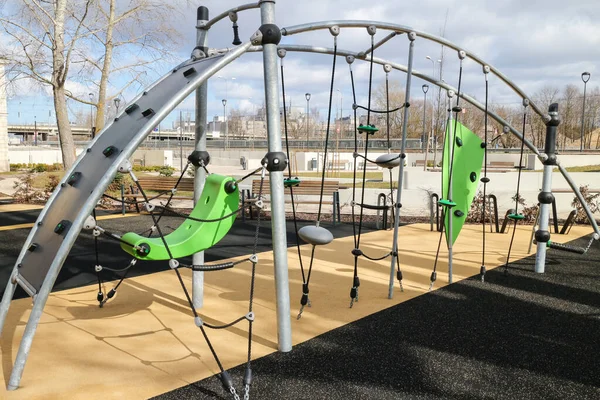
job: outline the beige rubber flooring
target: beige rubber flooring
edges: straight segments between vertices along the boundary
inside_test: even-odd
[[[219,372],[207,346],[194,322],[175,273],[166,271],[125,280],[116,297],[100,310],[95,299],[97,287],[93,285],[54,293],[50,297],[36,335],[19,389],[8,393],[5,388],[30,309],[31,299],[14,300],[1,339],[3,384],[0,390],[1,399],[145,399],[191,383]],[[296,320],[301,292],[301,278],[296,249],[288,249],[292,316],[293,344],[301,343],[325,332],[415,297],[427,293],[439,233],[429,231],[429,225],[416,224],[400,228],[399,241],[401,266],[404,272],[404,293],[395,282],[394,299],[387,299],[390,259],[377,262],[359,259],[359,274],[361,282],[358,303],[349,309],[349,292],[352,281],[352,237],[338,239],[326,246],[317,248],[310,290],[312,307],[305,310],[301,320]],[[247,313],[250,270],[250,263],[243,263],[230,270],[206,274],[204,309],[199,311],[205,321],[220,324],[229,322]],[[277,341],[272,252],[259,254],[256,282],[253,358],[277,351]],[[454,281],[479,273],[481,261],[481,226],[465,226],[454,248]],[[231,328],[217,331],[207,330],[225,369],[245,362],[247,322],[243,322]],[[489,269],[504,263],[510,234],[488,234],[486,263]],[[376,257],[389,251],[393,231],[377,231],[363,235],[361,248],[368,255]],[[526,256],[531,227],[518,228],[513,251],[513,260]],[[447,284],[447,252],[442,246],[435,290]],[[568,236],[554,238],[564,242],[590,233],[589,228],[575,226]],[[183,270],[184,281],[191,286],[191,272]],[[302,246],[303,255],[309,257],[310,245]],[[105,294],[113,285],[108,283]]]

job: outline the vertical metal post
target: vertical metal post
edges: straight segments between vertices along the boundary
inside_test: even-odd
[[[8,312],[11,302],[13,296],[16,289],[16,283],[12,281],[12,276],[16,273],[17,269],[16,264],[6,286],[0,305],[0,335],[2,334],[3,328]]]
[[[539,221],[539,227],[535,234],[537,245],[535,268],[536,273],[545,273],[545,264],[547,244],[550,239],[549,222],[550,208],[554,197],[551,191],[552,179],[552,169],[557,164],[555,150],[557,128],[560,122],[558,114],[558,103],[552,103],[549,108],[549,118],[546,122],[546,128],[545,153],[540,158],[544,165],[543,172],[542,190],[537,197],[540,204]]]
[[[274,253],[274,267],[276,298],[277,326],[278,330],[278,347],[280,352],[287,352],[292,350],[290,310],[289,282],[288,275],[286,229],[283,178],[283,171],[274,171],[269,174],[270,178],[272,242]],[[267,136],[269,152],[280,152],[282,148],[282,143],[279,110],[278,60],[276,43],[266,43],[263,36],[263,53],[265,94],[267,118]],[[261,24],[275,24],[275,0],[260,0]]]
[[[580,152],[583,152],[584,146],[584,130],[585,114],[586,92],[586,87],[591,75],[589,72],[583,72],[581,76],[584,86],[583,100],[582,115],[581,129],[580,136]]]
[[[196,90],[195,109],[195,150],[206,151],[206,141],[208,80]],[[209,9],[201,5],[197,10],[197,47],[207,55],[207,40],[208,30],[200,28],[205,22],[209,20]],[[192,301],[195,308],[201,308],[203,305],[203,294],[204,272],[200,271],[192,271]],[[194,182],[194,206],[200,198],[206,179],[206,173],[203,168],[199,168],[195,171]],[[204,265],[204,251],[193,254],[193,265]]]
[[[448,282],[450,285],[453,281],[453,225],[452,210],[447,208],[446,213],[448,213],[448,223],[446,228],[447,232],[448,263]],[[447,103],[448,105],[448,115],[446,129],[450,141],[449,146],[449,171],[453,171],[452,165],[455,142],[456,139],[454,135],[455,131],[452,126],[451,122],[452,120],[452,99],[454,96],[454,91],[449,90]],[[453,180],[453,174],[450,172],[448,182],[448,200],[452,202],[453,194],[452,186]]]
[[[393,299],[394,276],[394,272],[398,255],[398,232],[400,220],[401,198],[403,182],[404,164],[406,157],[405,153],[407,133],[407,125],[409,114],[409,109],[406,105],[410,100],[410,92],[412,77],[413,58],[414,48],[414,42],[417,35],[413,32],[409,32],[408,37],[410,42],[409,49],[405,95],[405,105],[403,112],[402,138],[400,160],[398,176],[398,183],[396,197],[396,203],[391,206],[395,208],[394,223],[394,227],[391,264],[390,269],[390,276],[388,292],[388,298]]]

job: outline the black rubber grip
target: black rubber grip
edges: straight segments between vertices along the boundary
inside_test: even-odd
[[[370,205],[366,204],[356,203],[356,205],[365,209],[374,210],[384,211],[388,210],[392,208],[392,206],[384,206]]]
[[[549,242],[548,247],[552,249],[564,251],[579,254],[585,254],[586,250],[584,248],[580,247],[576,247],[564,244]]]

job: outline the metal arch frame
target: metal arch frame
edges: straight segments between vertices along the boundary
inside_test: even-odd
[[[600,230],[594,218],[576,184],[572,179],[564,167],[558,165],[559,170],[579,200],[595,233],[600,235]],[[516,129],[496,113],[488,109],[487,113],[495,120],[506,128],[520,140],[524,141],[525,145],[539,158],[543,156],[537,148],[528,140],[523,135],[520,131]],[[307,45],[281,45],[280,43],[279,48],[292,52],[305,52],[330,55],[334,54],[332,48],[311,46]],[[457,89],[445,82],[441,82],[436,79],[413,69],[411,74],[446,90],[452,90],[457,94]],[[392,68],[403,72],[408,73],[408,68],[401,64],[376,57],[372,59],[375,64],[384,65],[389,64]],[[485,113],[485,106],[469,95],[461,92],[460,97]],[[361,61],[368,61],[358,56],[362,53],[337,49],[337,55],[341,57],[352,56]],[[253,46],[247,52],[258,52],[262,51],[261,46]],[[546,115],[538,113],[544,119]]]
[[[208,30],[214,25],[221,20],[229,16],[230,13],[235,13],[239,12],[253,9],[257,9],[261,7],[261,3],[265,0],[261,0],[255,3],[250,3],[235,7],[223,12],[215,17],[204,23],[199,23],[198,26],[199,29]]]
[[[280,29],[283,36],[289,36],[301,33],[317,30],[328,29],[333,26],[355,28],[365,28],[369,26],[374,26],[379,29],[386,30],[390,30],[399,33],[407,33],[414,32],[417,36],[437,43],[448,47],[457,51],[464,51],[466,56],[482,66],[489,66],[491,71],[523,98],[529,100],[529,105],[536,113],[544,118],[546,114],[531,100],[519,86],[507,77],[496,68],[485,62],[482,58],[444,38],[403,25],[396,24],[377,21],[357,20],[337,20],[332,21],[326,21],[302,24]]]

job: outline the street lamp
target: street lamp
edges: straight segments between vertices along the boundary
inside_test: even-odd
[[[583,105],[582,114],[581,130],[580,139],[580,152],[582,152],[584,147],[584,132],[585,112],[586,90],[587,83],[590,79],[591,75],[589,72],[584,72],[581,74],[581,78],[584,83]]]
[[[222,102],[224,110],[224,122],[225,130],[224,128],[225,142],[225,146],[227,149],[228,141],[228,127],[227,122],[226,109],[227,99],[222,99]]]
[[[429,89],[429,87],[426,83],[422,85],[422,90],[424,94],[423,116],[423,133],[422,137],[421,150],[423,150],[424,144],[426,140],[426,111],[427,93]],[[428,143],[428,138],[427,141]]]
[[[119,109],[121,100],[119,97],[115,97],[113,100],[116,110],[116,115],[118,116]]]
[[[93,105],[94,95],[93,93],[89,93],[90,103],[90,135],[92,139],[94,138],[95,134],[93,127],[94,127],[93,114]]]
[[[306,121],[307,129],[306,127],[307,133],[307,137],[306,146],[308,150],[309,142],[309,125],[310,121],[309,116],[309,103],[311,96],[311,94],[310,93],[306,93],[305,96],[307,102]]]

